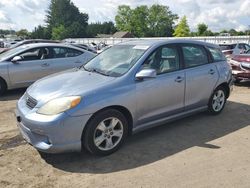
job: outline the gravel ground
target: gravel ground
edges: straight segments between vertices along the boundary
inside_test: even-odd
[[[14,115],[15,104],[18,98],[22,95],[25,89],[10,91],[4,96],[0,97],[0,187],[103,187],[188,187],[192,188],[197,187],[243,187],[250,188],[250,83],[248,82],[236,86],[222,114],[218,116],[211,116],[206,113],[202,113],[165,125],[139,133],[129,138],[122,148],[118,152],[106,157],[94,157],[86,152],[51,155],[42,155],[24,141],[18,132]]]

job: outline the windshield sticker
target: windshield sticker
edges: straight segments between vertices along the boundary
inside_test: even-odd
[[[149,47],[150,46],[144,46],[136,45],[138,46],[134,46],[133,49],[147,50]]]

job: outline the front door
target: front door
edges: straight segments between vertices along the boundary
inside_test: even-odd
[[[30,49],[26,51],[19,54],[17,55],[23,58],[22,59],[22,60],[15,63],[10,62],[8,67],[10,80],[12,85],[16,87],[24,87],[28,86],[32,83],[48,74],[50,67],[50,60],[45,58],[48,52],[47,48],[40,47],[42,48],[38,48]]]
[[[144,63],[142,68],[145,69],[149,68],[157,70],[157,77],[155,78],[145,79],[141,81],[137,81],[136,85],[137,117],[138,122],[136,124],[139,126],[146,123],[161,119],[184,110],[184,97],[185,79],[185,75],[184,70],[180,70],[180,61],[178,49],[176,46],[167,45],[157,49],[154,53],[152,53]]]

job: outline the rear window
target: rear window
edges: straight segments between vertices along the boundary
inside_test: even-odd
[[[226,59],[224,55],[221,51],[220,49],[216,48],[208,47],[208,49],[210,52],[212,56],[214,62],[223,61],[227,60]]]
[[[224,45],[219,45],[221,50],[233,50],[236,46],[236,44],[226,45],[222,44]]]

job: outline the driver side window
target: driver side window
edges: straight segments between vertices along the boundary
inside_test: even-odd
[[[18,55],[19,56],[22,58],[22,61],[30,61],[37,60],[48,59],[49,52],[48,48],[34,48],[29,50],[28,50]]]
[[[179,70],[180,66],[180,63],[178,51],[176,47],[170,46],[164,46],[159,48],[154,52],[154,53],[150,55],[144,63],[143,66],[144,69],[150,68],[151,69],[155,69],[158,75],[161,74],[162,74]]]

